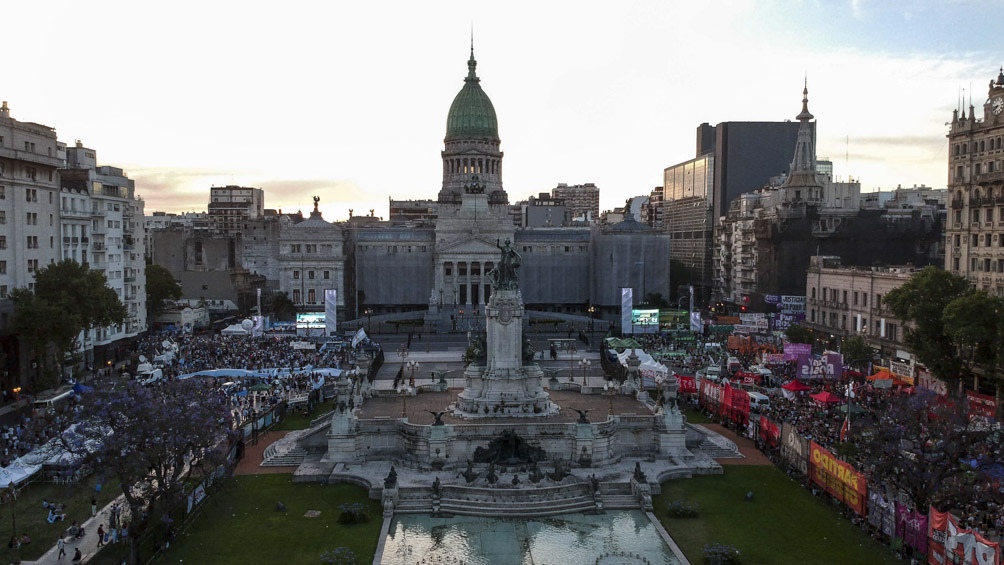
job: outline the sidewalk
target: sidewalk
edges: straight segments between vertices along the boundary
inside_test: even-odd
[[[125,507],[124,499],[121,495],[100,510],[95,517],[89,518],[81,524],[87,533],[83,538],[75,540],[71,537],[63,538],[67,541],[65,546],[66,554],[62,559],[57,559],[58,551],[54,540],[37,540],[41,543],[53,542],[52,548],[36,561],[23,560],[22,565],[56,565],[69,564],[73,558],[75,548],[79,548],[83,556],[83,563],[87,563],[92,556],[104,547],[97,547],[97,530],[99,525],[104,524],[107,531],[109,525],[112,505],[118,503],[121,507]],[[119,544],[124,543],[119,540]]]

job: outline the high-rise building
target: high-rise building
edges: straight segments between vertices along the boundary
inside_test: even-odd
[[[999,296],[1004,296],[1004,201],[1004,145],[1004,69],[995,80],[990,81],[987,98],[983,105],[982,118],[976,118],[974,105],[970,104],[968,112],[954,110],[949,133],[949,168],[948,190],[949,196],[945,262],[946,270],[968,277],[975,287]]]
[[[672,239],[671,259],[682,265],[686,280],[674,282],[694,285],[699,303],[708,303],[715,289],[713,271],[714,228],[719,219],[727,214],[729,203],[741,194],[751,192],[767,184],[772,177],[787,171],[798,139],[799,122],[722,122],[712,128],[706,122],[697,127],[696,145],[698,153],[694,158],[666,168],[664,172],[663,206],[664,210],[662,223]]]
[[[560,183],[551,192],[551,196],[556,200],[564,201],[570,212],[572,219],[582,219],[586,221],[596,221],[599,217],[599,205],[600,189],[593,183],[571,185]]]
[[[261,188],[245,187],[228,185],[219,187],[215,186],[210,188],[210,201],[208,207],[208,214],[210,222],[210,228],[213,234],[235,235],[240,232],[245,221],[262,218],[264,214],[264,192]]]

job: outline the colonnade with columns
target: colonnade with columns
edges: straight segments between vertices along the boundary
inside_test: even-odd
[[[490,297],[491,291],[490,283],[487,275],[494,267],[494,261],[487,261],[475,259],[464,260],[458,259],[441,261],[437,268],[435,296],[438,296],[439,307],[447,309],[454,307],[470,309],[485,305]]]

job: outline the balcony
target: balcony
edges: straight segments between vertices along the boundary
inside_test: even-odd
[[[136,277],[134,276],[127,276],[123,279],[125,283],[135,283],[136,281]]]
[[[89,242],[89,238],[87,237],[81,237],[80,240],[82,244],[88,244]]]
[[[103,242],[95,242],[92,246],[92,250],[97,251],[104,251],[105,249],[105,243]]]
[[[978,174],[974,175],[974,181],[980,184],[984,183],[1004,181],[1004,171],[994,171],[996,172]]]
[[[89,211],[75,210],[70,210],[64,209],[60,211],[60,217],[65,218],[88,219],[91,215]]]
[[[64,235],[63,240],[64,245],[69,245],[71,240],[71,238],[67,236],[65,236]]]
[[[964,207],[964,203],[962,199],[958,198],[951,200],[950,207],[953,209],[961,209]]]

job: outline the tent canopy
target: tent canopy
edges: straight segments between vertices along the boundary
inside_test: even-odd
[[[843,401],[843,399],[829,391],[825,391],[810,395],[811,398],[821,404],[824,405],[839,403]]]
[[[221,335],[227,336],[236,335],[248,335],[248,332],[239,324],[233,324],[226,328],[221,331]]]
[[[780,388],[793,392],[802,392],[806,391],[811,390],[811,387],[795,379],[787,383]]]

